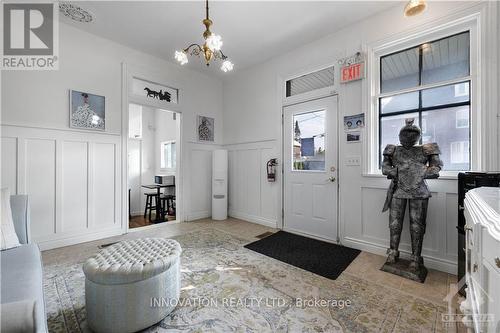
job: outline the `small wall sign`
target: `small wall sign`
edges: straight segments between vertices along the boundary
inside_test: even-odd
[[[362,79],[365,77],[365,63],[363,54],[360,52],[358,52],[352,56],[342,59],[338,62],[341,66],[340,73],[340,83],[346,83]]]
[[[351,64],[341,68],[341,83],[345,83],[362,79],[364,78],[364,71],[365,65],[364,67],[364,62],[361,62],[357,63]]]

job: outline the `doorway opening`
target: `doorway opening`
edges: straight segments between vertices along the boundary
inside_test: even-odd
[[[154,107],[130,103],[128,108],[129,116],[128,155],[128,188],[129,210],[129,230],[164,223],[176,222],[178,215],[177,209],[178,205],[179,174],[180,138],[180,126],[181,118],[179,113]]]

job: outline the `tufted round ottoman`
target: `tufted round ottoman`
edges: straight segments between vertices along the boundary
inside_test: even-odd
[[[85,262],[83,269],[86,278],[85,287],[86,308],[88,325],[93,331],[110,333],[115,332],[134,332],[148,327],[160,321],[175,308],[180,292],[180,255],[182,250],[178,242],[174,240],[159,238],[147,238],[120,242],[102,250]]]

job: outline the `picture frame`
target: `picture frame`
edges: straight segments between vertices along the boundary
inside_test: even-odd
[[[347,143],[354,143],[361,142],[361,131],[354,131],[350,132],[347,132],[346,135],[346,139]]]
[[[86,92],[75,90],[69,90],[69,122],[70,128],[99,131],[105,131],[106,129],[105,122],[106,124],[106,111],[105,106],[106,103],[105,96],[98,95]]]
[[[204,116],[198,115],[197,118],[197,140],[200,142],[214,142],[215,134],[214,132],[215,128],[215,119],[211,117]]]
[[[365,117],[364,112],[360,114],[352,115],[348,116],[344,116],[344,129],[345,131],[354,130],[359,130],[359,129],[364,127],[365,125]]]

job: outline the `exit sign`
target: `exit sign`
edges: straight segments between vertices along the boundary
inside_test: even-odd
[[[364,70],[365,72],[364,60],[363,62],[359,62],[344,66],[341,69],[341,83],[345,83],[358,80],[363,79],[365,75]]]

